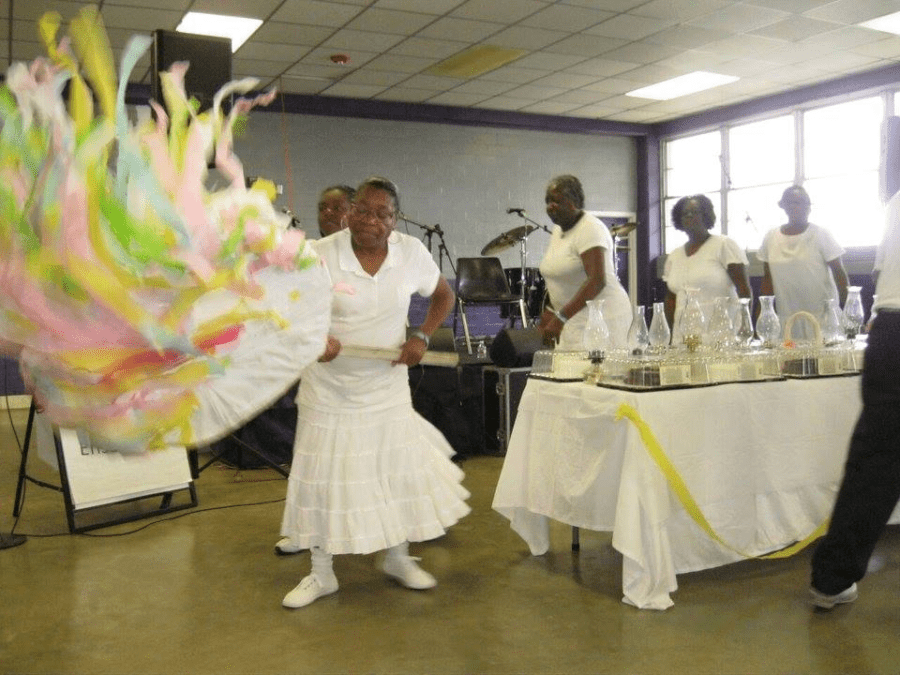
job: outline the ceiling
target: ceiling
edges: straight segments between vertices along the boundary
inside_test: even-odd
[[[175,28],[187,10],[248,16],[265,20],[256,33],[233,55],[233,76],[255,76],[287,93],[434,104],[651,124],[888,65],[900,61],[900,37],[856,26],[860,22],[900,10],[900,0],[496,0],[104,0],[99,4],[114,49],[118,54],[131,34]],[[43,53],[35,23],[44,10],[57,10],[67,21],[86,3],[57,0],[6,0],[7,13],[0,26],[3,59],[29,60]],[[526,50],[517,60],[471,79],[429,75],[426,71],[435,64],[478,44]],[[666,102],[625,96],[625,92],[696,70],[707,70],[741,77],[731,84]],[[133,81],[149,84],[149,56],[135,70]],[[330,61],[334,54],[346,54],[350,61],[344,66]]]

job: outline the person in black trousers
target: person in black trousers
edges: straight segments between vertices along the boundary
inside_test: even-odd
[[[812,561],[811,603],[817,607],[828,610],[839,604],[853,602],[858,597],[857,582],[864,577],[873,550],[900,498],[900,193],[889,202],[885,235],[877,253],[875,265],[877,302],[873,308],[877,313],[868,336],[862,379],[863,409],[852,435],[844,474],[827,533],[815,551]]]

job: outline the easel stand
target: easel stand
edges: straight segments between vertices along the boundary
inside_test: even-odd
[[[70,429],[57,429],[53,436],[61,483],[61,488],[37,481],[40,486],[62,490],[70,533],[79,533],[198,506],[196,490],[187,467],[187,456],[179,454],[178,448],[161,451],[159,455],[147,457],[144,465],[131,468],[132,474],[139,474],[138,480],[122,469],[130,460],[125,460],[119,465],[108,460],[119,453],[109,453],[110,457],[104,460],[104,452],[96,448],[81,448],[77,433]],[[21,460],[13,516],[18,517],[23,506],[26,471],[36,410],[33,402],[29,414]],[[159,499],[156,507],[136,509],[124,514],[118,505],[145,502]],[[86,522],[80,522],[83,516],[90,516]],[[0,549],[4,541],[0,536]],[[93,465],[87,464],[95,457]]]
[[[289,477],[289,472],[282,466],[273,461],[272,459],[234,434],[230,434],[230,438],[241,446],[242,450],[248,451],[285,478]],[[191,469],[191,475],[194,480],[199,479],[199,474],[212,464],[217,461],[222,453],[213,453],[213,457],[206,462],[203,466],[199,466],[199,456],[197,448],[192,448],[188,450],[188,457]]]

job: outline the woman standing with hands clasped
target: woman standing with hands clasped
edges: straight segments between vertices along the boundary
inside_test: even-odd
[[[811,201],[803,186],[795,185],[785,190],[778,204],[788,216],[788,222],[767,232],[757,255],[765,266],[760,289],[762,295],[774,295],[776,311],[783,326],[790,316],[799,311],[806,311],[821,320],[825,303],[832,298],[842,307],[847,297],[848,279],[842,261],[843,249],[827,229],[809,222]],[[811,339],[811,328],[803,321],[793,329],[793,337]]]
[[[688,290],[694,290],[706,320],[708,321],[716,298],[729,297],[734,305],[733,320],[737,312],[737,298],[748,298],[752,296],[746,272],[748,261],[746,255],[736,242],[725,236],[710,233],[716,219],[712,202],[707,196],[701,194],[679,198],[672,210],[672,219],[675,229],[683,231],[689,240],[666,256],[663,278],[667,285],[665,304],[666,317],[672,327],[673,343],[677,341],[678,325]]]
[[[602,311],[609,330],[611,348],[624,346],[632,317],[632,312],[628,296],[615,274],[612,258],[612,239],[605,224],[584,211],[584,191],[578,178],[570,174],[553,178],[547,188],[545,200],[547,214],[556,225],[553,229],[548,247],[539,268],[545,282],[552,307],[543,311],[538,327],[545,338],[558,340],[558,348],[575,351],[584,349],[583,340],[589,312],[584,310],[587,301],[597,298],[604,300]]]

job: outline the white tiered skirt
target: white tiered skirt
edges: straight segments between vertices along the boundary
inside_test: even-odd
[[[405,403],[379,411],[324,412],[301,405],[281,533],[301,548],[319,547],[331,554],[369,553],[385,549],[407,541],[424,541],[439,537],[470,510],[465,501],[470,494],[461,484],[463,473],[450,459],[454,452],[441,433]]]

